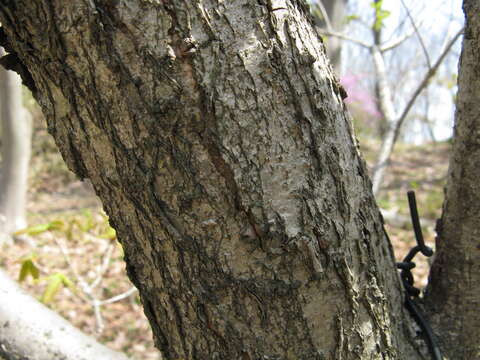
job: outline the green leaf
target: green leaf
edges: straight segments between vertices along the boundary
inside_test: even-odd
[[[65,275],[61,275],[64,277],[62,277],[63,285],[68,288],[68,289],[74,293],[77,293],[77,288],[73,282]]]
[[[100,234],[100,238],[111,240],[115,240],[116,238],[116,230],[109,226],[105,232],[101,235]]]
[[[40,272],[38,268],[32,260],[30,267],[30,273],[32,277],[36,280],[38,280],[40,275]]]
[[[85,220],[84,222],[80,222],[79,220],[78,224],[80,228],[83,232],[86,232],[94,228],[95,224],[93,218],[92,212],[91,211],[87,209],[88,210],[83,210],[82,213],[85,218]]]
[[[55,273],[47,278],[48,284],[42,296],[40,301],[46,304],[50,303],[63,286],[69,288],[73,293],[77,293],[77,289],[75,285],[65,274],[61,273]]]
[[[41,302],[45,303],[46,304],[50,303],[61,288],[64,282],[63,279],[63,274],[59,273],[55,273],[57,274],[52,275],[47,278],[49,282],[41,298]]]
[[[34,263],[32,258],[26,258],[22,263],[19,275],[19,279],[18,280],[20,283],[24,281],[28,276],[29,275],[33,277],[31,278],[38,279],[39,277],[39,270]]]
[[[21,267],[18,280],[20,283],[24,281],[28,275],[29,273],[29,266],[27,261],[23,262]]]
[[[348,16],[345,19],[345,23],[348,24],[352,21],[357,20],[360,18],[358,15],[353,14]]]
[[[383,27],[383,23],[385,19],[389,17],[391,14],[391,12],[383,9],[382,10],[383,0],[379,0],[381,1],[371,3],[370,5],[375,11],[375,21],[373,25],[373,30],[378,31]]]
[[[409,184],[411,189],[417,189],[421,186],[420,185],[417,181],[410,181],[410,183]]]
[[[23,234],[32,235],[37,235],[43,233],[47,231],[63,229],[62,228],[64,225],[63,221],[59,220],[55,220],[48,223],[44,224],[35,225],[18,231],[13,234],[15,235],[19,235]]]

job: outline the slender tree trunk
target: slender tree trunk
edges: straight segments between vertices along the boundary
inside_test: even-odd
[[[3,238],[8,237],[14,232],[26,226],[26,203],[28,171],[31,149],[32,119],[30,114],[22,105],[22,89],[20,77],[14,72],[0,68],[0,105],[1,137],[1,155],[2,159],[0,181],[0,234]],[[4,55],[0,47],[0,56]]]
[[[373,170],[372,183],[372,189],[374,194],[378,194],[384,175],[386,169],[393,149],[395,137],[395,129],[397,125],[397,117],[395,110],[393,99],[388,82],[387,73],[383,54],[376,45],[371,48],[372,56],[376,71],[376,91],[378,95],[378,102],[383,121],[382,119],[383,124],[386,128],[383,135],[382,144]]]
[[[389,243],[370,189],[371,185],[352,138],[351,125],[334,78],[327,65],[322,42],[309,21],[303,1],[99,1],[71,2],[48,0],[32,2],[24,0],[8,6],[8,1],[0,1],[0,19],[21,61],[29,69],[35,83],[35,95],[47,117],[49,128],[69,165],[79,176],[90,178],[109,215],[124,249],[129,277],[137,285],[159,349],[167,359],[421,359],[408,328],[412,321],[403,309],[403,295]]]
[[[475,0],[464,0],[464,9],[467,18],[459,69],[457,104],[455,123],[454,139],[442,217],[437,224],[437,254],[433,265],[426,299],[432,320],[442,341],[444,350],[452,359],[480,359],[480,194],[480,70],[480,3]]]

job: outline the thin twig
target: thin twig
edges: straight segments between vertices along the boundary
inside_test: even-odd
[[[431,69],[431,62],[424,42],[422,37],[412,16],[410,11],[403,0],[401,0],[402,4],[404,7],[411,22],[415,32],[417,36],[425,56],[429,69]]]
[[[71,270],[78,284],[82,291],[87,297],[82,296],[78,293],[74,292],[74,294],[84,301],[89,302],[88,298],[90,297],[90,288],[87,282],[79,273],[76,268],[75,264],[70,257],[69,252],[67,246],[61,243],[58,239],[54,237],[55,242],[59,248],[68,266]]]
[[[123,293],[110,298],[106,300],[101,301],[99,305],[103,305],[113,303],[124,299],[130,296],[136,292],[138,288],[132,287],[130,289]]]
[[[105,252],[105,254],[103,257],[102,263],[99,268],[98,271],[96,279],[91,283],[90,287],[92,290],[98,286],[101,282],[103,279],[103,277],[108,268],[112,254],[113,254],[114,246],[113,242],[110,241]]]
[[[409,101],[405,107],[396,125],[395,133],[394,142],[395,143],[400,133],[401,127],[408,113],[419,95],[422,91],[428,84],[429,80],[433,77],[446,56],[456,41],[464,31],[464,27],[460,30],[456,34],[447,45],[444,50],[435,63],[427,72],[424,76],[422,81],[417,88],[411,97]]]
[[[110,302],[105,302],[98,299],[94,292],[94,290],[101,282],[110,262],[114,247],[114,244],[110,241],[104,255],[95,280],[90,284],[81,276],[77,270],[75,265],[69,256],[67,247],[55,238],[55,240],[67,263],[74,275],[84,295],[76,294],[79,298],[88,303],[93,307],[96,322],[95,327],[95,331],[98,335],[102,333],[105,327],[105,326],[101,310],[101,306]],[[105,301],[111,300],[109,299]]]
[[[381,183],[382,183],[385,169],[387,165],[399,135],[402,126],[409,112],[419,95],[428,84],[429,80],[434,76],[438,68],[449,51],[455,42],[462,33],[463,29],[454,36],[454,37],[432,67],[428,70],[423,79],[409,100],[403,111],[399,117],[390,117],[393,119],[397,119],[390,123],[386,136],[384,137],[377,162],[374,168],[374,172],[372,178],[372,182],[373,186],[372,189],[375,195],[379,191]],[[380,59],[381,59],[381,56],[376,56]],[[377,53],[373,52],[373,56]]]
[[[318,0],[316,3],[316,7],[318,7],[319,8],[326,26],[328,32],[333,32],[333,28],[331,25],[330,19],[326,10],[321,0]]]
[[[93,298],[91,304],[94,309],[94,312],[96,321],[96,325],[95,332],[99,335],[102,333],[105,327],[102,314],[101,311],[101,301],[95,298]]]
[[[397,47],[407,40],[412,36],[415,35],[416,31],[413,27],[410,32],[406,33],[402,36],[400,36],[395,39],[388,41],[380,47],[380,51],[383,52],[389,51]],[[417,24],[417,28],[421,27],[424,21],[424,18],[423,20],[418,23],[420,24]]]
[[[371,47],[371,45],[367,43],[357,39],[348,36],[342,33],[334,32],[336,31],[330,31],[320,30],[320,33],[327,36],[333,36],[354,43],[368,49],[372,48]]]

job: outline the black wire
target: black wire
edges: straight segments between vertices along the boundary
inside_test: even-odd
[[[414,231],[418,246],[420,247],[420,251],[424,256],[429,257],[433,255],[433,251],[430,247],[426,246],[423,237],[420,224],[417,208],[415,195],[414,191],[410,190],[407,193],[412,221],[412,226],[413,224]]]
[[[403,260],[403,261],[396,264],[397,268],[401,270],[400,274],[403,285],[405,289],[405,306],[412,316],[422,331],[426,340],[432,359],[433,360],[442,360],[440,349],[435,340],[435,337],[431,328],[428,323],[422,315],[418,307],[413,299],[420,295],[420,290],[414,286],[414,278],[411,270],[417,265],[412,261],[418,252],[421,252],[424,256],[429,257],[433,255],[433,251],[430,247],[426,246],[423,237],[419,219],[414,191],[407,191],[411,217],[417,245],[412,248]]]
[[[431,356],[433,360],[442,360],[442,356],[439,348],[435,341],[433,332],[428,323],[422,315],[420,311],[414,301],[407,295],[405,302],[405,306],[417,323],[425,336],[426,340]]]

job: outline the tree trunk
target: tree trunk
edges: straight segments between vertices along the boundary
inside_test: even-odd
[[[351,124],[334,78],[327,65],[322,44],[301,1],[167,1],[24,1],[1,6],[0,19],[19,58],[33,76],[35,95],[48,119],[49,128],[70,168],[80,176],[90,178],[107,211],[124,248],[128,274],[138,288],[158,346],[166,359],[421,359],[409,329],[412,321],[403,309],[403,295],[392,254],[371,189],[371,184],[352,137]]]
[[[457,105],[455,122],[454,139],[442,217],[437,224],[437,254],[432,267],[426,302],[429,307],[430,317],[443,344],[444,351],[453,359],[480,359],[480,353],[480,239],[480,107],[480,17],[480,3],[476,0],[464,0],[464,8],[466,25],[459,67]]]
[[[0,68],[0,107],[1,135],[1,153],[2,163],[0,179],[0,244],[4,238],[8,238],[16,231],[26,227],[26,203],[28,171],[31,149],[32,119],[30,114],[22,105],[22,89],[20,77],[14,72]],[[0,56],[4,55],[0,47]]]

